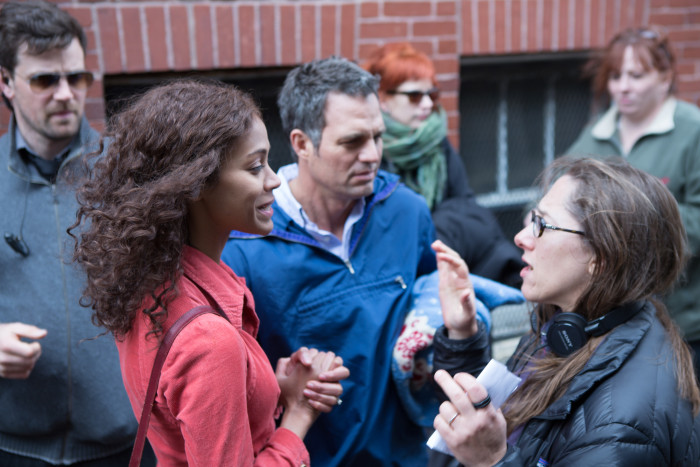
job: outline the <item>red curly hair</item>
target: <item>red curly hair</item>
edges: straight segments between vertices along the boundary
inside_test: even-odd
[[[387,44],[375,51],[362,66],[369,72],[380,77],[379,91],[384,92],[394,90],[404,82],[412,80],[429,80],[436,86],[436,73],[434,65],[429,57],[406,42]]]

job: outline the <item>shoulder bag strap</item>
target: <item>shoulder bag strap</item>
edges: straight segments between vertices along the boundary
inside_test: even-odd
[[[137,434],[129,464],[129,467],[138,467],[140,464],[150,418],[155,400],[156,393],[162,368],[168,353],[175,339],[182,329],[195,318],[200,315],[206,313],[216,313],[228,320],[228,318],[220,309],[205,305],[196,307],[190,310],[177,320],[165,335],[158,350],[150,377],[143,409],[140,419]]]

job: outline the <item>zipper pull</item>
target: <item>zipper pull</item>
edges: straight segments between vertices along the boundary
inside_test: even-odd
[[[405,282],[402,277],[403,276],[398,275],[394,280],[396,282],[400,285],[402,289],[406,289],[407,287],[406,283]]]
[[[344,262],[346,266],[351,274],[355,274],[354,268],[353,267],[349,260],[348,258],[348,260],[344,260]]]

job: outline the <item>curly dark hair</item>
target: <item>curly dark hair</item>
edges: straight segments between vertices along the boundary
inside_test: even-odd
[[[183,247],[188,240],[188,202],[196,199],[204,188],[211,186],[217,181],[220,167],[238,139],[246,135],[256,118],[262,118],[259,109],[249,96],[230,85],[214,82],[183,80],[153,88],[134,100],[110,122],[110,129],[102,139],[107,151],[103,154],[94,154],[87,159],[88,175],[78,188],[79,207],[76,222],[68,231],[76,238],[74,258],[86,271],[88,281],[80,304],[94,310],[93,321],[121,338],[130,330],[134,319],[145,299],[150,296],[154,305],[140,309],[151,319],[154,335],[162,334],[162,324],[167,316],[166,304],[178,294],[175,285],[182,274],[181,262]]]

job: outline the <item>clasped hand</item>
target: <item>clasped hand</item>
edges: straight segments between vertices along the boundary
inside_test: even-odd
[[[342,358],[331,352],[321,352],[316,349],[301,347],[289,357],[280,359],[277,364],[276,376],[281,389],[281,403],[287,411],[306,406],[315,410],[316,416],[321,412],[330,412],[337,403],[343,389],[340,382],[349,376],[349,371],[343,364]]]

